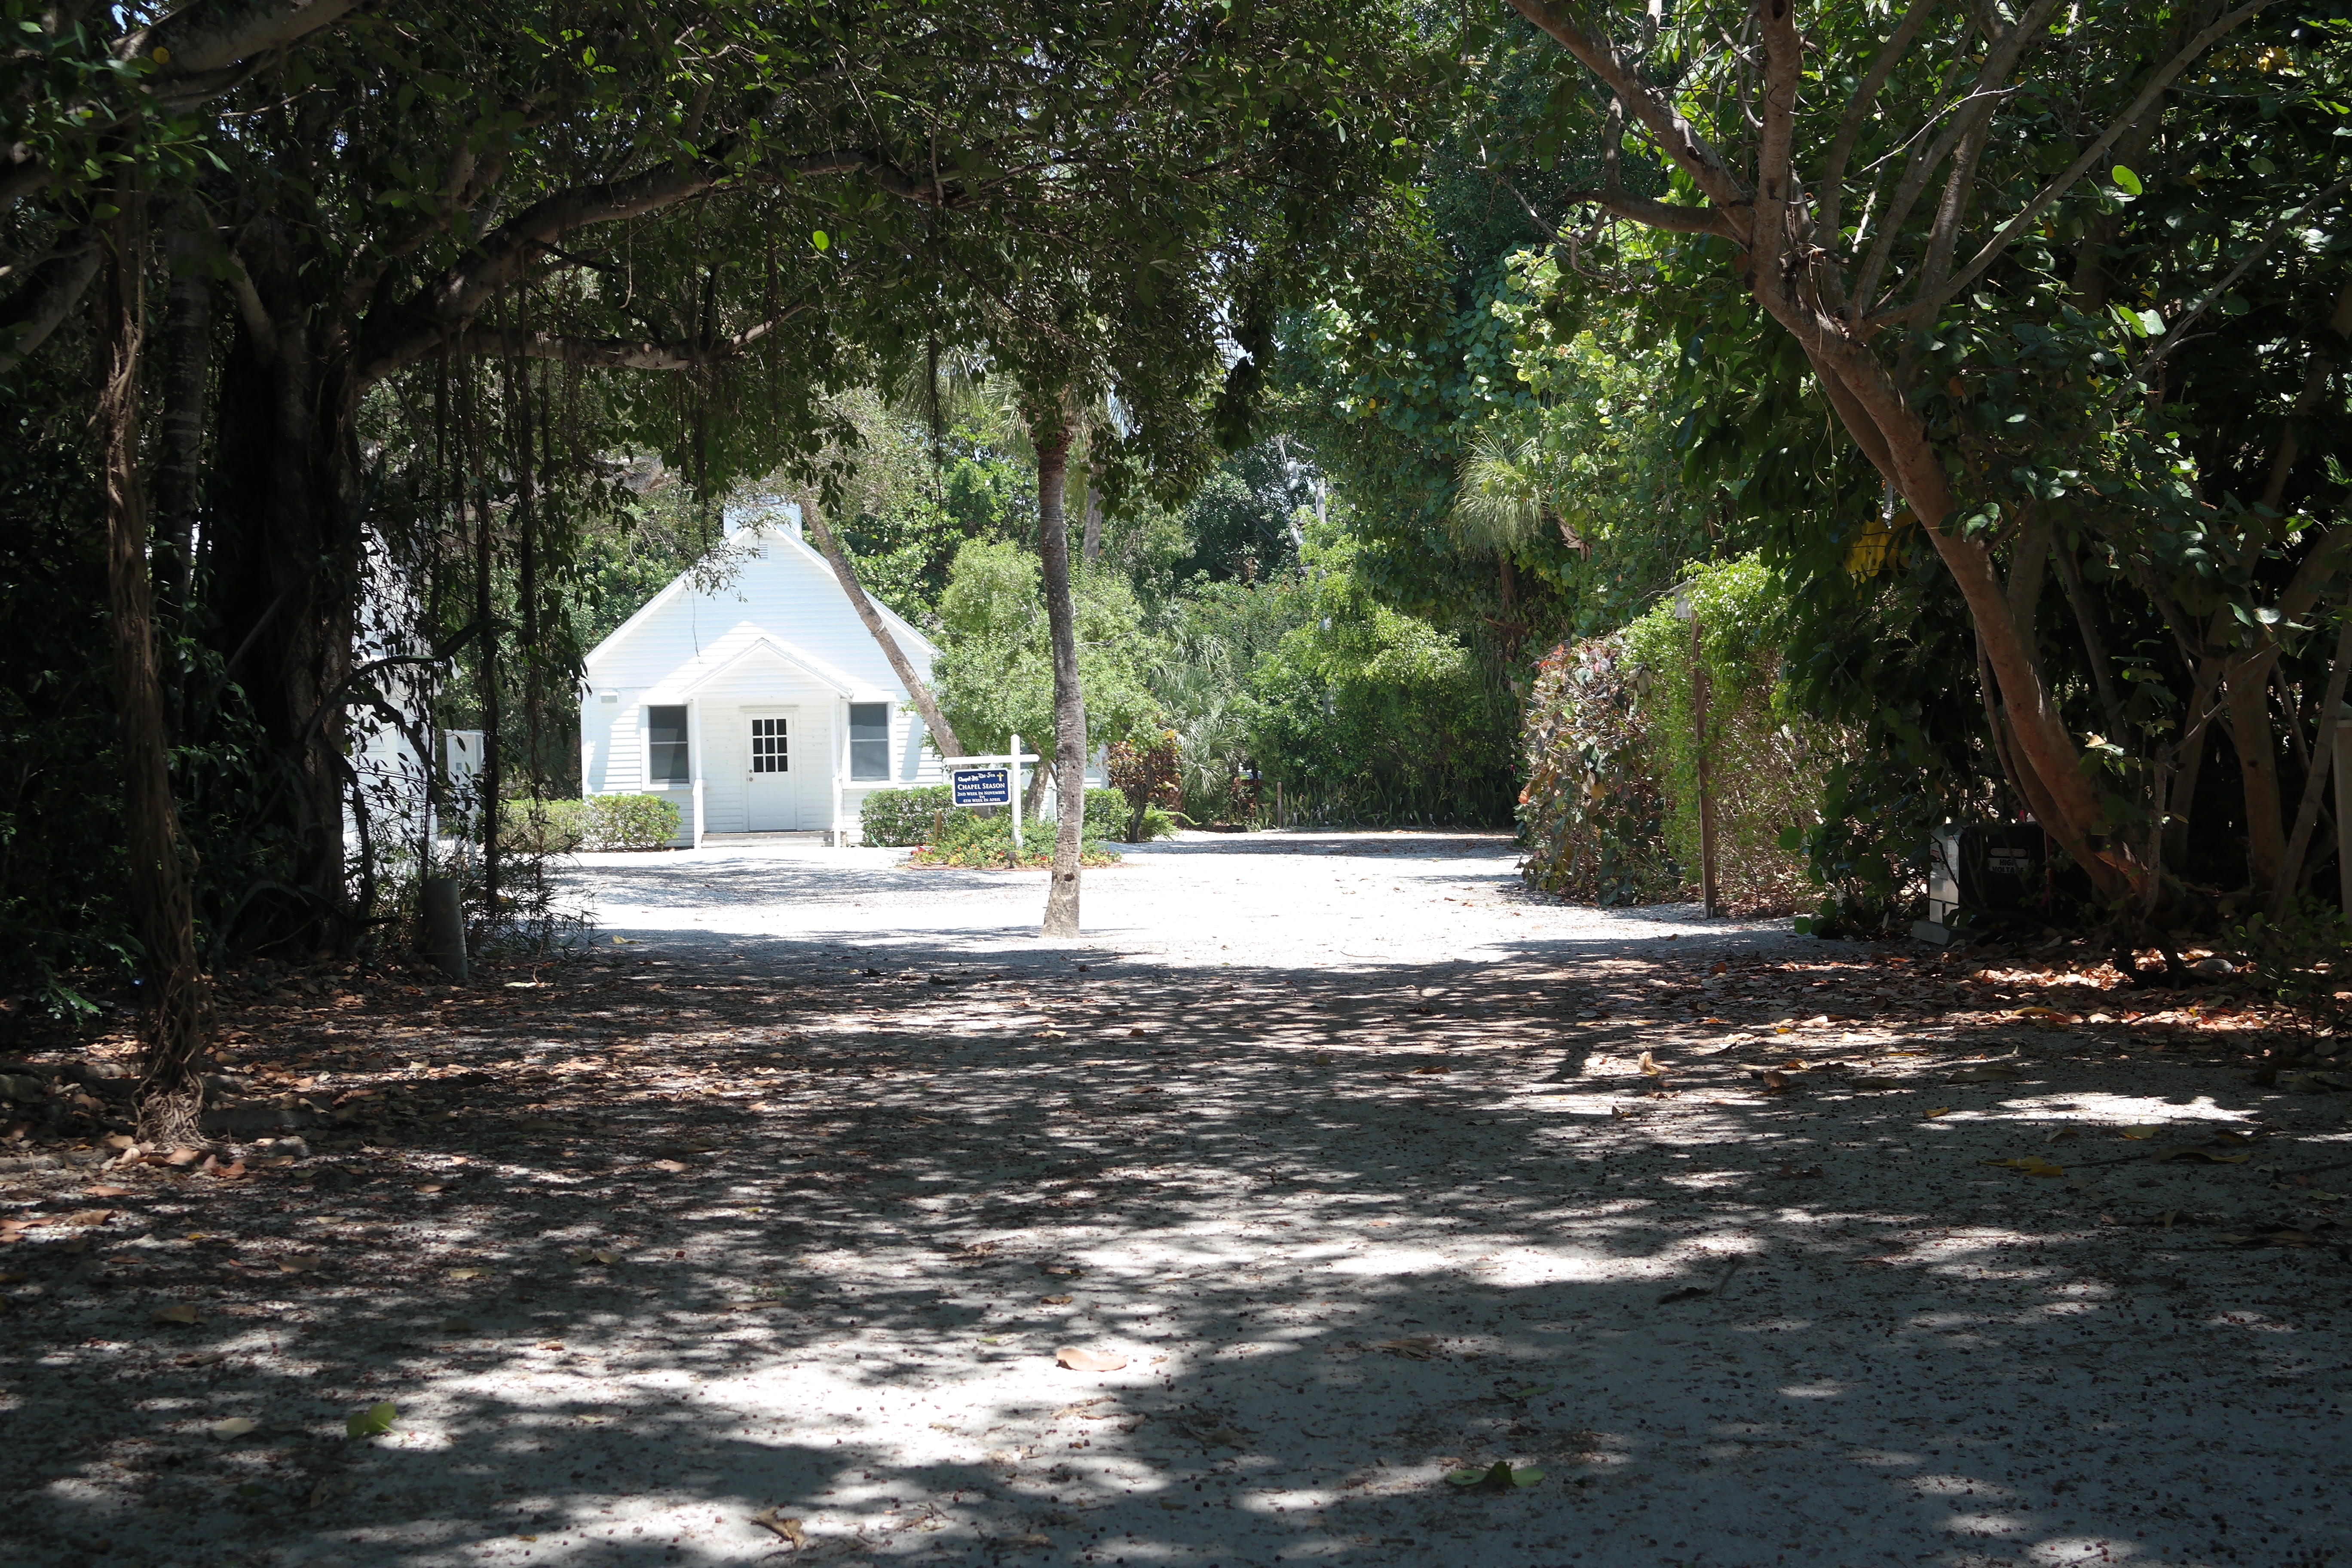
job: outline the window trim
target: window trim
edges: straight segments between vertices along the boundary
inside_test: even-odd
[[[693,783],[692,721],[689,704],[646,704],[644,710],[646,717],[646,764],[645,787],[650,790],[687,788]],[[656,714],[674,713],[677,716],[675,740],[657,739]],[[664,773],[658,769],[665,760],[675,763],[675,772]]]
[[[885,702],[853,702],[845,704],[848,743],[848,780],[854,784],[887,783],[894,775],[891,762],[891,703]],[[879,733],[860,737],[858,716],[859,710],[880,710]],[[861,773],[859,761],[862,748],[878,748],[879,758],[877,771]],[[871,731],[878,726],[866,725]]]

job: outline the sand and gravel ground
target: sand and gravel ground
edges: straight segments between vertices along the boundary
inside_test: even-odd
[[[602,923],[586,957],[488,970],[463,987],[370,973],[251,974],[225,996],[237,1067],[220,1087],[234,1132],[205,1160],[107,1145],[111,1085],[93,1072],[60,1128],[11,1127],[0,1169],[0,1559],[29,1565],[916,1563],[1707,1565],[2352,1563],[2345,1259],[2331,1184],[2352,1184],[2352,1131],[2326,1076],[2250,1084],[2246,1054],[2275,1023],[2220,984],[2189,996],[2118,994],[2081,948],[1968,952],[1815,942],[1690,911],[1572,910],[1519,890],[1507,841],[1480,835],[1194,836],[1087,877],[1084,941],[1040,942],[1041,876],[905,870],[891,853],[730,843],[680,856],[585,858],[575,884]],[[37,1074],[76,1057],[105,1071],[122,1041],[23,1054]],[[1445,1478],[1501,1462],[1530,1483],[1463,1488]],[[349,1417],[388,1402],[388,1433],[348,1437]]]

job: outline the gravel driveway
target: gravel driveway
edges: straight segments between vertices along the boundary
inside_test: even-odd
[[[583,857],[576,887],[601,921],[593,956],[346,1008],[256,1016],[253,1054],[373,1064],[395,1110],[348,1137],[213,1189],[162,1166],[130,1167],[115,1218],[33,1231],[9,1249],[0,1531],[33,1563],[457,1565],[737,1563],[1518,1565],[2237,1563],[2352,1563],[2343,1260],[2329,1182],[2352,1182],[2340,1097],[2249,1086],[2242,1061],[2197,1030],[2059,1008],[2024,1014],[1926,951],[1815,942],[1679,909],[1597,912],[1524,893],[1498,836],[1300,834],[1189,837],[1086,877],[1084,941],[1040,942],[1043,874],[909,871],[892,852],[729,844],[667,857]],[[76,1151],[16,1157],[9,1198],[57,1216],[92,1173]],[[346,1418],[389,1401],[390,1432],[346,1439]]]

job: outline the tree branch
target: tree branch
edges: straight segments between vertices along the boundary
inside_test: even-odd
[[[1692,177],[1703,194],[1720,209],[1744,209],[1750,195],[1719,153],[1672,104],[1650,86],[1607,39],[1590,32],[1547,0],[1509,0],[1521,16],[1550,36],[1603,81],[1651,132],[1665,154]]]
[[[1588,204],[1648,227],[1675,232],[1714,235],[1745,246],[1746,240],[1721,212],[1710,207],[1675,205],[1606,189],[1570,193],[1561,199],[1567,208]]]
[[[703,342],[669,342],[644,340],[593,340],[528,329],[475,326],[451,339],[453,352],[471,356],[541,359],[593,368],[677,371],[720,363],[732,358],[786,321],[814,308],[803,303],[739,334]]]
[[[257,54],[283,48],[338,22],[361,4],[361,0],[194,0],[152,26],[125,37],[115,48],[116,58],[155,58],[156,49],[165,50],[157,80],[166,81],[219,69]]]
[[[1787,287],[1780,262],[1790,238],[1788,218],[1792,200],[1794,117],[1802,64],[1802,47],[1795,25],[1793,3],[1758,5],[1757,14],[1762,19],[1765,67],[1761,93],[1762,113],[1757,149],[1756,192],[1751,234],[1751,274],[1756,289],[1785,295]]]
[[[2147,375],[2184,342],[2187,330],[2286,234],[2288,225],[2309,213],[2314,206],[2352,185],[2352,176],[2346,176],[2315,195],[2297,208],[2275,219],[2263,239],[2173,323],[2124,381],[2120,382],[2103,403],[2102,410],[2112,407],[2128,387],[2145,384]]]
[[[110,48],[117,62],[146,61],[150,68],[139,82],[155,100],[182,106],[232,89],[246,79],[265,58],[338,24],[363,0],[194,0],[154,25],[122,37]],[[0,215],[47,181],[53,173],[47,162],[27,153],[12,155],[12,166],[0,179]],[[112,130],[131,116],[94,113],[81,128],[85,132]]]
[[[1942,285],[1973,186],[1976,163],[2001,100],[2012,90],[2005,85],[2027,47],[2043,27],[2057,0],[2037,0],[2026,16],[1990,43],[1984,64],[1951,121],[1922,157],[1907,168],[1885,215],[1851,299],[1850,310],[1858,314],[1868,310],[1895,241],[1927,183],[1946,157],[1958,152],[1939,202],[1922,275],[1924,291]]]
[[[87,232],[68,248],[58,251],[34,268],[28,279],[0,308],[0,374],[13,370],[40,346],[70,312],[98,274],[104,250],[100,237]]]
[[[2096,166],[2119,137],[2148,110],[2176,78],[2215,43],[2242,22],[2273,4],[2275,0],[2252,0],[2198,34],[2181,51],[2152,76],[2137,100],[2063,173],[2054,178],[2000,227],[1962,270],[1941,288],[1923,295],[1908,304],[1866,317],[1864,325],[1877,328],[1930,316],[1980,276],[2048,206]]]
[[[1824,162],[1818,181],[1818,199],[1823,241],[1831,250],[1842,249],[1842,206],[1845,171],[1862,127],[1874,105],[1876,97],[1903,55],[1906,53],[1939,0],[1915,0],[1914,5],[1882,48],[1858,87]]]
[[[703,195],[730,177],[731,140],[688,164],[659,167],[631,176],[557,193],[534,204],[479,241],[470,257],[449,268],[436,284],[363,328],[357,381],[362,388],[432,353],[458,331],[499,289],[520,279],[533,261],[572,231],[660,211]],[[861,152],[816,153],[781,166],[805,176],[871,170],[882,161]],[[635,368],[683,368],[680,363],[638,364]]]

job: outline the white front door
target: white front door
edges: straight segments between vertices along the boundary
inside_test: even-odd
[[[750,771],[747,784],[747,828],[753,832],[798,829],[798,817],[794,777],[791,766],[791,737],[787,717],[751,717],[750,721]]]

